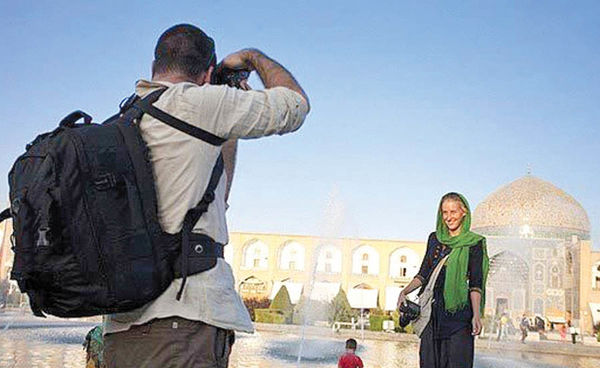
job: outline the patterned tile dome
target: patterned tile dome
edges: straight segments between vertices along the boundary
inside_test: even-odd
[[[568,194],[550,183],[530,175],[527,175],[500,188],[491,194],[477,206],[473,214],[472,230],[485,235],[518,235],[522,237],[566,238],[572,235],[577,235],[583,239],[590,239],[590,223],[586,212],[578,202]]]

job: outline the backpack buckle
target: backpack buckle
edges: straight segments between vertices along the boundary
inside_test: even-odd
[[[102,191],[107,190],[117,185],[117,180],[116,176],[112,173],[101,174],[94,182],[94,187],[95,185],[96,189]]]
[[[50,229],[46,227],[43,227],[38,230],[38,239],[36,243],[36,246],[40,247],[41,246],[47,246],[50,244],[47,237],[47,233],[48,233]]]
[[[139,98],[135,93],[130,96],[122,100],[120,104],[119,103],[120,113],[123,113],[131,107]]]

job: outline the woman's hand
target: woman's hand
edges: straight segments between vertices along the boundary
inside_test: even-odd
[[[407,297],[403,290],[402,292],[400,292],[397,303],[397,309],[399,310],[401,305],[406,303]]]
[[[475,336],[479,335],[481,333],[482,329],[482,322],[480,317],[478,314],[474,316],[472,320],[472,335]]]
[[[397,307],[398,311],[401,305],[406,303],[407,297],[408,293],[409,294],[416,289],[422,286],[422,282],[420,278],[416,277],[407,285],[404,288],[400,293],[397,302]]]

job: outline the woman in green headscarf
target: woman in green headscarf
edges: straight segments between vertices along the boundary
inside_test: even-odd
[[[482,327],[481,317],[485,303],[485,287],[489,266],[485,240],[483,236],[470,231],[471,213],[467,200],[459,193],[448,193],[442,197],[438,210],[436,231],[429,236],[427,250],[418,274],[402,291],[398,299],[398,306],[405,303],[407,294],[422,286],[421,294],[429,282],[433,282],[433,301],[430,320],[421,334],[420,357],[420,367],[430,368],[473,367],[474,336],[480,334]],[[435,270],[442,260],[444,261],[435,280],[431,280]]]

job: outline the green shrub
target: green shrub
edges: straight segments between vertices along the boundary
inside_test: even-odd
[[[288,322],[291,317],[291,314],[279,310],[267,309],[255,309],[255,321],[260,323],[283,324],[289,323]]]
[[[395,326],[394,331],[395,332],[399,333],[414,334],[414,330],[412,325],[410,324],[405,327],[397,326]]]
[[[370,315],[369,318],[370,330],[373,331],[382,331],[383,329],[383,321],[392,319],[391,318],[391,317],[384,315]]]
[[[252,321],[255,321],[255,309],[264,309],[268,308],[270,304],[270,300],[266,297],[259,298],[253,297],[251,298],[244,298],[243,300],[244,304],[250,315]]]
[[[291,314],[293,310],[293,306],[287,289],[285,285],[280,288],[280,289],[274,297],[269,309],[276,310],[282,310],[290,313]]]
[[[401,329],[401,327],[399,327],[399,314],[397,310],[394,310],[391,314],[391,318],[394,322],[395,330],[397,332],[401,332],[396,330]]]
[[[358,316],[358,312],[351,307],[349,303],[345,292],[340,288],[339,292],[334,298],[329,305],[329,310],[328,315],[330,323],[339,322],[351,322],[352,318],[356,319]]]

